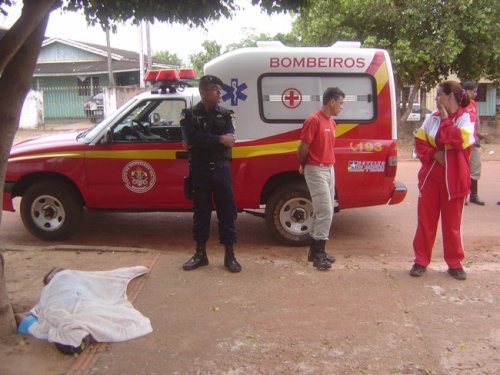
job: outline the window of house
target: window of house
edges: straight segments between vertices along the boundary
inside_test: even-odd
[[[365,74],[348,75],[344,74],[263,74],[258,81],[259,107],[260,115],[264,122],[300,123],[312,112],[317,110],[322,104],[322,95],[327,87],[339,87],[345,94],[343,111],[334,119],[344,122],[354,122],[359,123],[372,121],[376,114],[376,89],[375,82],[372,76]]]
[[[137,81],[135,76],[129,76],[128,79],[128,85],[133,85],[137,84]]]
[[[36,90],[34,91],[40,90],[40,79],[38,78],[33,78],[32,80],[32,84],[31,86],[32,90]]]
[[[92,96],[100,92],[99,81],[99,77],[87,77],[83,80],[77,77],[77,81],[78,95],[81,96]]]
[[[487,85],[483,83],[479,83],[477,89],[477,97],[476,95],[475,101],[480,102],[486,102],[486,99]]]
[[[91,81],[89,76],[82,81],[81,79],[77,79],[78,89],[78,95],[81,96],[90,96],[91,94],[90,85]]]

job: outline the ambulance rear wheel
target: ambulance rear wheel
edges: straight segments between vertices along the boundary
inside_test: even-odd
[[[310,243],[309,233],[312,225],[313,206],[307,186],[305,183],[294,183],[280,188],[275,191],[270,198],[266,206],[265,216],[267,225],[272,234],[281,242],[286,245],[293,246],[303,246]]]
[[[21,217],[25,226],[31,234],[40,239],[50,241],[61,240],[66,239],[76,231],[82,219],[83,213],[83,206],[80,198],[74,188],[63,182],[57,181],[43,181],[30,186],[25,192],[21,201],[20,210]]]

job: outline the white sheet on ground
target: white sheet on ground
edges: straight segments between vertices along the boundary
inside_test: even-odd
[[[67,345],[79,346],[83,338],[89,334],[98,342],[117,342],[132,339],[152,332],[150,320],[135,309],[127,298],[126,291],[128,283],[133,279],[149,271],[147,267],[141,266],[135,266],[106,271],[87,271],[65,270],[56,273],[51,281],[42,290],[39,303],[30,312],[38,318],[38,323],[31,325],[28,330],[32,335],[38,338]]]

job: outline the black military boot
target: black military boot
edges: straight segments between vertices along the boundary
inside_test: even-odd
[[[195,254],[185,263],[183,265],[183,269],[189,271],[189,270],[193,270],[198,268],[201,266],[205,266],[209,264],[208,258],[206,252],[206,247],[205,243],[198,243],[197,246]]]
[[[324,270],[330,268],[331,268],[331,264],[327,259],[325,251],[325,247],[326,241],[324,240],[317,240],[319,241],[314,241],[316,242],[315,251],[315,255],[313,259],[313,266],[320,270]]]
[[[312,238],[311,239],[311,243],[310,247],[308,251],[308,261],[311,262],[314,260],[315,250],[315,244],[317,241]],[[325,252],[325,254],[327,259],[330,263],[334,263],[336,259],[335,256],[331,255],[330,255]]]
[[[310,263],[311,262],[314,260],[315,249],[315,245],[317,241],[313,238],[311,238],[311,247],[310,245],[309,250],[307,253],[307,259]],[[326,259],[331,263],[335,263],[335,255],[328,255],[325,251]]]
[[[310,246],[308,252],[308,256],[307,258],[309,262],[311,262],[313,261],[317,251],[317,241],[313,238],[311,238],[310,242]]]
[[[469,202],[472,203],[479,205],[485,205],[485,202],[480,199],[478,195],[478,181],[473,179],[471,179],[471,193],[469,198]]]
[[[333,255],[329,255],[331,254],[326,253],[326,250],[324,253],[326,257],[326,258],[329,262],[333,264],[336,260],[336,257]]]
[[[231,272],[236,273],[241,271],[242,270],[241,266],[235,258],[233,244],[225,244],[225,249],[224,266]]]

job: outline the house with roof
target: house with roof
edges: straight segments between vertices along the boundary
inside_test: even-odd
[[[481,120],[482,126],[496,127],[497,122],[500,114],[500,86],[494,81],[486,79],[480,79],[477,83],[477,95],[475,99],[478,107],[478,114]],[[429,110],[433,111],[437,110],[435,100],[437,88],[432,89],[428,91],[421,90],[425,96],[421,96],[425,105]],[[450,74],[447,79],[461,82],[461,79],[455,74]]]
[[[36,67],[33,75],[32,88],[35,92],[41,93],[43,105],[43,117],[45,121],[75,119],[85,118],[84,103],[97,94],[103,92],[105,87],[109,86],[108,61],[107,47],[102,45],[59,38],[45,38],[42,44]],[[139,87],[142,76],[140,69],[140,54],[136,52],[114,48],[110,48],[111,56],[111,68],[115,84],[119,88]],[[151,68],[156,69],[173,67],[157,59],[153,59]],[[0,28],[0,40],[8,30]]]
[[[76,119],[85,117],[84,102],[101,92],[109,83],[107,46],[58,38],[47,38],[43,42],[34,73],[32,86],[34,90],[43,92],[44,114],[44,119]],[[140,53],[115,48],[111,48],[111,68],[114,79],[115,86],[139,86],[142,75],[140,71]],[[167,68],[172,66],[157,60],[153,60],[151,68]]]

